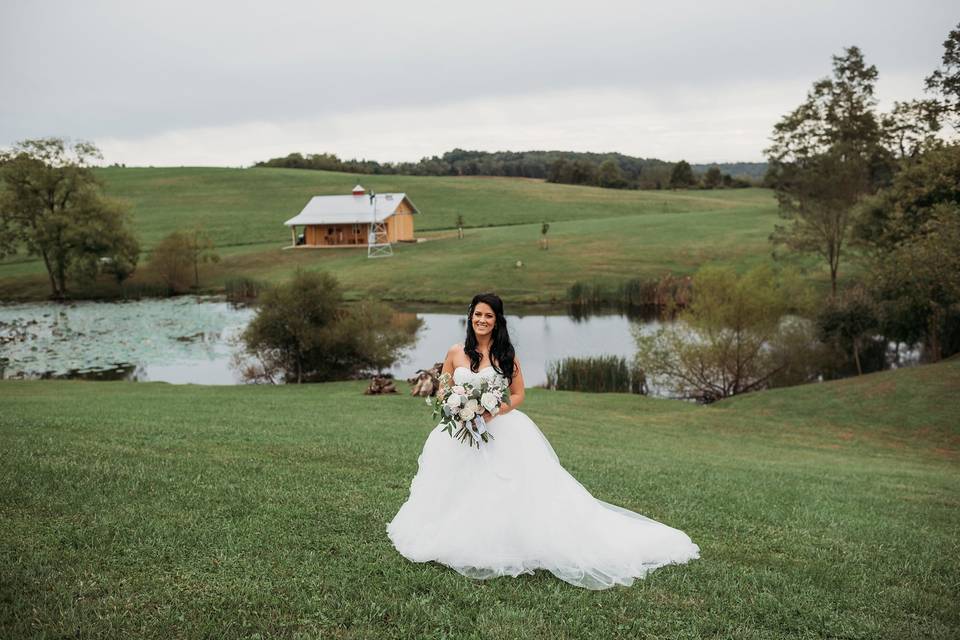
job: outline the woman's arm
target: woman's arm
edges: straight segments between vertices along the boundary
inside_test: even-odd
[[[462,345],[458,344],[454,344],[448,350],[440,373],[447,373],[452,376],[455,368],[454,363],[455,356],[458,350],[462,349]]]
[[[508,389],[510,400],[510,405],[506,407],[504,403],[501,403],[501,413],[505,413],[517,408],[524,400],[525,396],[524,382],[519,360],[515,359],[515,366],[513,379]]]
[[[500,410],[498,415],[502,415],[516,409],[524,400],[525,395],[523,377],[519,362],[516,358],[513,378],[508,390],[510,404],[501,401]],[[483,417],[486,421],[495,418],[488,412],[484,411]]]

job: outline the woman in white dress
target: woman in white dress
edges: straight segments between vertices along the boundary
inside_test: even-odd
[[[667,564],[683,563],[699,557],[699,547],[682,531],[597,499],[561,466],[554,450],[533,421],[518,409],[525,397],[522,371],[511,344],[501,299],[492,293],[474,296],[469,308],[466,343],[451,346],[442,367],[458,384],[499,373],[509,380],[510,405],[503,403],[499,415],[482,414],[493,438],[478,449],[453,438],[438,425],[428,436],[418,460],[419,470],[411,482],[409,498],[386,528],[388,535],[399,553],[413,562],[438,561],[475,580],[518,575],[544,568],[570,584],[590,589],[603,589],[618,585],[628,586],[650,571]]]

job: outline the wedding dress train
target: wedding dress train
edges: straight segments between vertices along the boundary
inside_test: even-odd
[[[562,467],[555,452],[534,422],[517,408],[486,423],[494,438],[479,450],[452,438],[438,426],[429,435],[418,459],[419,469],[411,483],[409,497],[386,528],[389,537],[400,554],[414,562],[436,561],[474,579],[520,575],[544,568],[570,584],[590,589],[603,589],[618,585],[628,586],[650,571],[667,564],[682,563],[699,557],[699,547],[683,532],[623,508],[598,500]],[[476,376],[496,374],[492,366],[475,373],[463,366],[453,371],[456,383],[469,382]]]

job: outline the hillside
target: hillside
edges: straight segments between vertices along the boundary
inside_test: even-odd
[[[154,383],[0,382],[0,426],[5,452],[0,466],[3,558],[1,636],[248,636],[389,638],[439,636],[499,638],[734,637],[747,639],[829,637],[955,637],[960,631],[956,575],[960,575],[960,425],[960,360],[835,382],[753,394],[707,407],[635,396],[530,390],[523,410],[538,423],[565,465],[595,496],[683,529],[701,546],[702,558],[685,566],[663,568],[631,588],[592,592],[573,588],[543,573],[476,584],[437,564],[413,565],[395,553],[384,527],[406,498],[430,420],[422,402],[403,393],[390,397],[363,396],[363,382],[271,387],[194,387]]]
[[[554,184],[519,178],[361,176],[364,186],[380,191],[405,191],[423,214],[416,218],[416,235],[429,241],[418,245],[398,245],[393,259],[369,262],[361,249],[281,251],[291,238],[283,222],[297,213],[312,195],[345,193],[359,180],[358,175],[305,170],[197,168],[112,168],[99,170],[108,194],[129,202],[138,236],[147,252],[168,232],[201,224],[209,230],[225,260],[208,271],[204,285],[214,291],[230,277],[247,276],[269,281],[285,278],[296,268],[329,269],[344,281],[351,296],[372,295],[393,300],[455,302],[477,290],[495,288],[515,301],[546,302],[561,300],[574,280],[618,281],[636,277],[659,277],[668,271],[690,273],[705,263],[744,266],[769,259],[768,236],[777,220],[775,201],[769,190],[751,189],[707,191],[626,191]],[[0,299],[37,299],[47,295],[46,277],[40,260],[20,256],[0,262]],[[118,296],[117,286],[105,281],[94,287],[75,287],[77,297]],[[551,222],[549,252],[538,249],[541,222]],[[464,242],[456,239],[454,229],[457,214],[463,214],[468,231]],[[133,286],[157,280],[147,267],[139,269],[132,282]],[[454,289],[437,274],[457,273],[459,285]]]

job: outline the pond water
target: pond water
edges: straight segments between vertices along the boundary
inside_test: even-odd
[[[231,362],[239,347],[235,341],[254,315],[253,308],[233,306],[221,298],[187,297],[115,303],[96,302],[7,304],[0,306],[0,378],[79,378],[226,385],[242,383]],[[654,332],[660,323],[653,319],[632,319],[620,314],[601,314],[579,319],[562,312],[540,312],[507,315],[508,327],[523,369],[527,387],[545,384],[548,361],[570,356],[619,355],[631,358],[635,348],[630,328],[635,323],[645,332]],[[464,339],[466,328],[465,313],[406,309],[425,320],[416,343],[390,372],[402,380],[412,376],[417,370],[441,361],[451,345]]]
[[[231,367],[231,357],[236,348],[232,343],[254,315],[253,309],[235,307],[222,300],[193,297],[179,297],[114,303],[95,302],[10,304],[0,306],[0,354],[5,360],[3,378],[74,378],[106,380],[164,381],[174,383],[237,384],[241,381]]]

